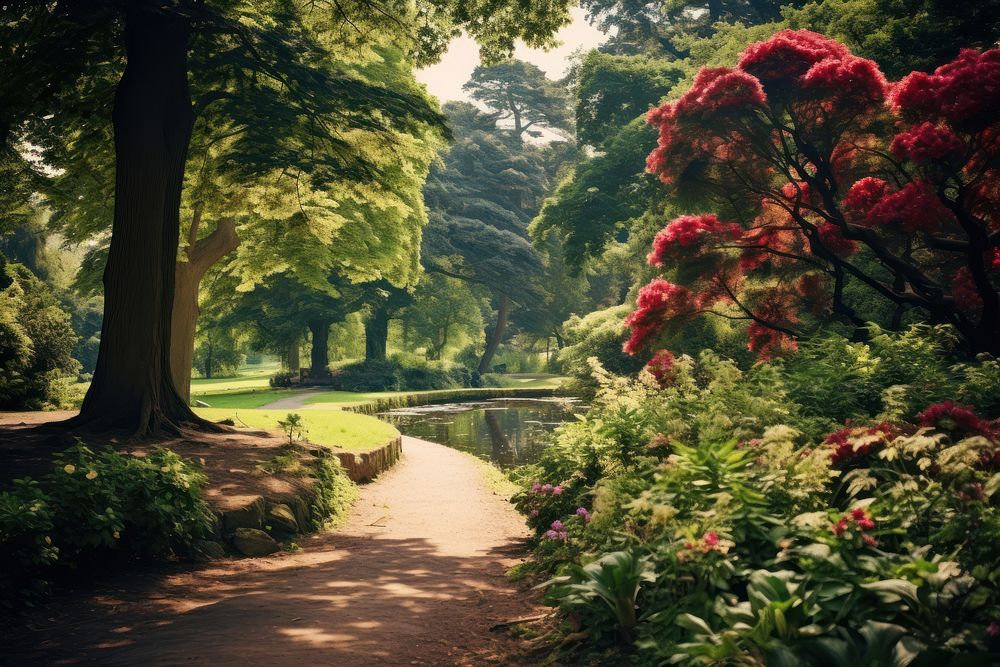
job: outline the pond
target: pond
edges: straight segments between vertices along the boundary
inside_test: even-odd
[[[535,461],[543,449],[552,442],[554,429],[563,423],[574,419],[574,414],[582,414],[586,407],[573,398],[509,399],[500,398],[483,401],[442,404],[403,408],[381,413],[380,417],[393,424],[403,434],[431,441],[471,453],[505,469]]]

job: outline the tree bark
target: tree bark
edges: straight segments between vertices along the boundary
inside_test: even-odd
[[[300,358],[300,341],[297,339],[289,343],[285,357],[285,362],[289,371],[293,373],[298,374],[301,365]]]
[[[329,328],[332,323],[330,320],[311,320],[308,324],[311,334],[311,360],[310,377],[315,378],[325,377],[330,376],[328,350]]]
[[[388,308],[380,305],[375,307],[365,323],[365,361],[382,361],[386,359],[387,353],[387,341],[390,318]]]
[[[187,261],[177,261],[175,271],[175,286],[172,315],[170,358],[173,381],[180,397],[187,403],[190,399],[190,388],[196,326],[200,311],[198,300],[200,283],[207,270],[224,256],[235,250],[239,244],[234,218],[228,217],[220,219],[212,233],[199,240],[197,236],[201,218],[201,210],[196,208],[188,237]],[[206,369],[206,376],[210,378],[210,369]]]
[[[501,341],[506,328],[510,306],[510,300],[508,296],[502,295],[499,302],[496,325],[488,338],[487,345],[478,367],[478,373],[483,374],[489,372],[493,358]]]
[[[188,21],[183,16],[133,2],[126,14],[124,36],[127,65],[115,93],[113,119],[116,160],[115,206],[111,242],[104,277],[104,314],[99,353],[94,376],[78,416],[67,423],[68,427],[95,432],[128,429],[136,438],[164,432],[177,433],[183,423],[211,429],[212,425],[196,416],[176,390],[170,370],[171,319],[179,228],[179,210],[185,162],[194,119],[187,80]]]

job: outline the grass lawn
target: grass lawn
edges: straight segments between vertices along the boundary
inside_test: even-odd
[[[214,393],[192,394],[192,402],[199,400],[207,404],[212,408],[222,408],[257,409],[288,396],[296,394],[298,390],[264,388],[266,389]]]
[[[193,379],[191,383],[191,392],[192,396],[227,391],[244,390],[269,387],[269,378],[280,370],[280,365],[277,361],[253,366],[246,366],[241,368],[237,377],[208,379],[202,378]]]
[[[261,408],[277,400],[306,391],[301,389],[274,389],[266,387],[266,376],[264,386],[257,388],[250,387],[240,390],[238,383],[251,381],[245,379],[194,382],[215,382],[211,385],[202,385],[199,391],[192,383],[192,398],[208,403],[213,408],[227,408],[254,409]],[[324,405],[337,406],[352,404],[366,403],[395,396],[432,394],[436,392],[446,393],[456,390],[397,391],[379,392],[352,392],[336,390],[320,391],[310,390],[302,402],[312,410]],[[525,374],[505,377],[504,386],[514,388],[558,388],[567,378],[559,376]]]
[[[284,419],[291,411],[300,414],[305,425],[307,440],[316,444],[356,451],[363,451],[383,445],[390,439],[398,435],[398,431],[392,426],[375,418],[338,409],[280,410],[240,409],[230,408],[195,408],[195,412],[204,418],[214,421],[232,418],[238,426],[247,426],[280,434],[278,421]]]

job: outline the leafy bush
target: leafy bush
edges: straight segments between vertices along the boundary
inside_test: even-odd
[[[0,552],[4,567],[0,585],[5,600],[29,602],[46,588],[47,571],[54,565],[70,567],[114,554],[120,557],[160,557],[171,553],[190,554],[194,541],[204,536],[214,519],[200,492],[206,480],[203,474],[190,463],[169,450],[156,449],[144,457],[128,456],[109,450],[97,453],[80,444],[55,456],[53,468],[39,483],[28,479],[14,481],[13,490],[0,494]]]
[[[357,488],[347,475],[336,457],[321,451],[313,473],[317,480],[314,489],[314,496],[311,515],[314,529],[318,530],[337,525],[345,518],[348,511],[357,497]]]
[[[269,378],[269,385],[274,388],[287,388],[292,386],[298,382],[299,374],[292,372],[284,371],[277,373]]]
[[[1000,424],[987,418],[996,416],[997,361],[957,362],[947,353],[949,339],[940,330],[917,327],[901,334],[878,333],[868,345],[831,337],[805,345],[801,358],[744,369],[710,352],[676,358],[670,374],[659,380],[647,371],[634,378],[613,375],[592,360],[598,391],[586,418],[564,426],[538,463],[516,471],[525,488],[513,499],[536,534],[533,561],[520,571],[557,575],[545,584],[547,602],[559,608],[583,651],[624,651],[635,664],[841,665],[846,664],[994,664],[1000,640]]]
[[[481,386],[481,378],[463,366],[440,361],[430,362],[417,357],[407,356],[397,356],[384,360],[364,361],[340,367],[333,372],[332,385],[335,389],[358,392],[403,391],[414,391]]]
[[[72,356],[77,339],[72,329],[70,316],[65,312],[50,288],[21,264],[7,264],[0,254],[0,409],[38,409],[69,404],[69,379],[75,378],[81,365]]]
[[[45,593],[47,585],[42,573],[57,560],[58,550],[53,544],[51,535],[53,531],[52,508],[49,500],[33,480],[15,480],[13,491],[0,492],[0,592],[0,606],[9,607],[19,601],[31,603]]]

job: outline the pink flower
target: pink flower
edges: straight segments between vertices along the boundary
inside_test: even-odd
[[[589,522],[591,520],[591,516],[588,510],[584,507],[580,507],[576,510],[575,514],[583,518],[585,522]]]
[[[564,489],[560,485],[556,485],[556,486],[552,488],[552,494],[555,495],[561,495]]]
[[[990,637],[996,637],[1000,636],[1000,625],[996,622],[991,622],[986,628],[986,634]]]
[[[533,518],[538,517],[539,515],[539,511],[538,509],[535,509],[531,510],[530,515]]]
[[[539,493],[541,491],[542,487],[543,486],[539,483],[537,482],[532,485],[531,490],[531,491],[535,493]]]
[[[717,533],[710,531],[704,534],[703,540],[706,545],[710,547],[714,547],[718,545],[719,541],[719,537]]]
[[[561,531],[565,528],[563,524],[560,520],[556,520],[552,522],[551,526],[552,530]]]
[[[546,483],[541,487],[541,491],[546,494],[551,492],[553,490],[553,486],[550,484]]]

